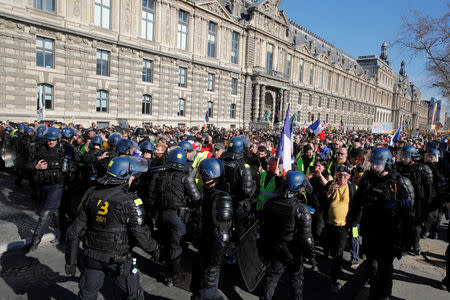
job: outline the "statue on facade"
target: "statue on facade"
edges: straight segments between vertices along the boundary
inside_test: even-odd
[[[291,118],[292,122],[292,126],[296,126],[297,124],[297,117],[298,115],[296,111]]]
[[[405,66],[406,64],[404,60],[401,62],[401,67],[399,73],[401,76],[406,76],[406,71]]]
[[[261,123],[270,124],[271,122],[271,116],[272,114],[271,110],[266,110],[261,120]]]

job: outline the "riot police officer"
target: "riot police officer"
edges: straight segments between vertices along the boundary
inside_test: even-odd
[[[106,150],[109,154],[108,156],[109,160],[111,160],[116,157],[118,156],[118,154],[116,148],[116,147],[118,143],[121,139],[121,136],[117,133],[113,133],[115,134],[110,135],[108,139],[108,149]]]
[[[399,160],[396,164],[396,167],[399,173],[410,180],[414,188],[415,200],[414,205],[415,213],[415,217],[411,219],[413,230],[411,234],[413,237],[412,247],[415,255],[419,255],[421,253],[420,242],[421,228],[425,223],[427,219],[428,209],[432,199],[432,190],[433,174],[428,166],[419,162],[420,157],[415,147],[411,145],[407,145],[402,148]]]
[[[88,176],[89,180],[89,184],[91,185],[95,184],[97,178],[103,177],[106,173],[107,164],[109,160],[108,157],[109,153],[100,148],[103,144],[103,138],[97,135],[92,138],[89,148],[89,150],[84,156],[84,162]]]
[[[393,270],[393,257],[401,258],[404,245],[410,243],[402,238],[409,229],[406,220],[415,213],[413,209],[414,199],[414,189],[410,181],[398,173],[393,167],[392,154],[388,149],[380,147],[372,150],[368,158],[371,164],[370,168],[363,176],[356,192],[348,219],[352,227],[356,224],[361,224],[361,233],[366,250],[369,269],[370,291],[370,299],[389,299],[392,292]]]
[[[253,195],[256,189],[256,185],[252,177],[250,166],[244,161],[244,140],[240,137],[234,137],[229,143],[227,151],[222,155],[221,159],[224,164],[226,180],[230,187],[230,192],[233,200],[235,224],[239,235],[246,229],[245,222],[252,205],[251,200],[249,201]]]
[[[34,232],[31,242],[26,246],[25,251],[27,252],[35,250],[38,246],[41,240],[42,235],[47,228],[49,221],[53,218],[58,218],[58,209],[60,205],[64,188],[64,171],[62,167],[62,163],[64,156],[64,150],[59,142],[60,134],[60,130],[53,127],[48,129],[46,136],[47,143],[41,146],[37,154],[31,158],[28,166],[34,177],[33,181],[37,183],[40,187],[40,192],[45,200],[44,205],[40,212],[39,220]]]
[[[266,253],[266,256],[271,262],[264,282],[262,294],[260,299],[272,299],[276,287],[279,280],[285,269],[287,270],[289,278],[291,290],[291,295],[290,299],[297,299],[299,300],[303,298],[303,256],[311,260],[314,256],[314,244],[311,229],[312,221],[311,214],[307,206],[298,200],[298,195],[304,188],[305,182],[305,178],[303,174],[297,171],[291,171],[286,174],[279,196],[268,200],[265,205],[263,211],[263,223],[262,232],[263,248]]]
[[[438,237],[439,226],[441,222],[444,212],[445,198],[447,193],[448,185],[442,169],[443,165],[439,163],[441,152],[436,148],[427,149],[427,152],[424,157],[425,164],[431,169],[433,176],[433,198],[430,204],[428,211],[428,215],[427,220],[425,224],[425,230],[420,237],[424,238],[429,237],[433,239],[437,239]]]
[[[193,292],[195,300],[219,300],[223,299],[218,290],[218,285],[220,273],[220,269],[228,246],[230,241],[233,213],[233,204],[231,196],[227,191],[227,187],[224,181],[224,165],[220,160],[211,158],[200,161],[199,172],[201,178],[204,195],[201,206],[202,216],[202,231],[199,252],[199,258],[200,262],[199,266],[200,278],[194,285]]]
[[[187,210],[187,206],[193,206],[201,197],[194,180],[184,173],[184,169],[186,162],[186,155],[184,151],[180,149],[174,149],[169,155],[167,170],[155,174],[150,182],[149,191],[151,206],[155,208],[158,212],[158,229],[161,233],[162,243],[167,256],[167,261],[168,271],[166,279],[166,283],[169,287],[180,278],[182,246],[181,248],[182,238],[186,235],[185,217]]]
[[[79,242],[79,236],[84,230],[83,247],[84,258],[82,273],[79,283],[80,290],[78,295],[79,299],[88,300],[97,299],[97,295],[104,282],[105,275],[109,274],[122,291],[124,299],[145,299],[139,281],[139,276],[130,253],[135,243],[145,251],[157,258],[159,248],[145,223],[145,214],[142,201],[132,193],[128,192],[128,188],[137,173],[147,171],[148,165],[144,159],[125,157],[119,157],[113,159],[108,166],[107,174],[98,180],[99,185],[88,190],[83,199],[79,214],[69,229],[67,237],[66,268],[66,274],[74,276],[76,271],[77,253]]]

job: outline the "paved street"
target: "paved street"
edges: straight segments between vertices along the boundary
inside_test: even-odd
[[[60,248],[51,243],[43,243],[36,251],[26,257],[21,249],[14,250],[3,253],[1,257],[0,286],[0,299],[75,299],[78,289],[76,277],[67,277],[64,273],[64,255]],[[422,240],[424,255],[416,257],[408,256],[395,264],[393,299],[449,299],[450,293],[437,289],[437,285],[444,275],[444,255],[446,243],[441,240],[428,240]],[[14,177],[8,172],[0,172],[0,239],[2,244],[31,237],[32,230],[37,220],[38,205],[29,198],[29,190],[24,182],[24,188],[17,188],[13,183]],[[312,272],[306,264],[305,279],[305,299],[367,299],[368,293],[368,286],[364,286],[366,275],[364,264],[355,270],[346,266],[341,280],[342,288],[341,293],[338,297],[330,293],[328,289],[328,271],[331,263],[319,254],[319,272]],[[161,267],[148,261],[147,255],[136,248],[135,255],[138,259],[138,265],[141,272],[141,280],[146,294],[146,299],[189,299],[191,294],[186,291],[176,288],[168,288],[158,281]],[[258,289],[252,294],[248,293],[235,265],[228,265],[223,268],[220,287],[227,299],[257,299]],[[284,277],[277,290],[275,299],[287,299],[288,286]],[[114,290],[108,281],[98,299],[111,299]],[[442,234],[448,225],[447,221],[442,227]],[[346,251],[346,260],[350,257]]]

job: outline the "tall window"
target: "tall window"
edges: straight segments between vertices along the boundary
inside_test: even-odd
[[[231,119],[235,119],[236,117],[236,104],[231,104],[230,107],[230,117]]]
[[[104,90],[97,90],[96,109],[97,112],[108,112],[108,108],[109,96],[108,92]]]
[[[109,76],[110,72],[109,63],[110,53],[109,51],[97,49],[97,63],[96,74],[99,75],[105,76]]]
[[[207,88],[208,91],[214,91],[215,85],[215,74],[211,73],[208,73],[208,77]]]
[[[298,97],[298,105],[301,105],[302,99],[302,92],[299,92]]]
[[[302,82],[303,82],[304,65],[304,60],[302,59],[300,59],[299,68],[299,81]]]
[[[37,87],[37,107],[40,107],[39,101],[42,99],[42,106],[46,109],[53,109],[53,86],[48,84],[38,84]]]
[[[339,74],[336,74],[336,81],[335,92],[338,92],[339,84]]]
[[[232,34],[232,40],[231,59],[231,63],[237,64],[238,62],[239,44],[239,40],[240,36],[239,33],[233,31]]]
[[[178,82],[178,86],[181,87],[186,87],[187,85],[187,69],[183,67],[179,67]]]
[[[187,50],[187,43],[188,23],[188,13],[182,10],[179,10],[178,23],[178,48],[183,50]]]
[[[353,95],[352,94],[352,81],[350,78],[349,83],[349,96]]]
[[[142,81],[147,82],[151,82],[153,81],[152,74],[153,74],[152,70],[153,66],[153,62],[152,61],[147,59],[143,59],[143,66],[142,77]]]
[[[310,78],[309,82],[312,86],[314,82],[314,65],[312,62],[310,65]]]
[[[286,63],[286,74],[290,79],[291,69],[291,64],[292,56],[291,54],[287,54]]]
[[[309,106],[312,106],[312,94],[310,94],[309,97]]]
[[[217,26],[215,23],[211,22],[209,22],[208,28],[208,56],[211,57],[216,57],[216,42]]]
[[[323,88],[323,68],[320,67],[319,70],[319,84],[320,88]]]
[[[36,39],[36,65],[42,67],[54,68],[54,40],[41,37],[37,36]]]
[[[207,104],[207,109],[208,117],[212,118],[213,116],[213,103],[212,101],[208,101]]]
[[[95,15],[94,22],[96,26],[102,27],[108,29],[110,28],[111,5],[111,0],[95,0],[95,12],[94,10]]]
[[[178,107],[177,116],[185,116],[185,100],[183,98],[179,98],[178,101]]]
[[[326,123],[328,123],[328,120],[329,116],[330,115],[326,114]]]
[[[55,13],[55,0],[34,0],[33,7],[37,9]]]
[[[344,110],[344,105],[345,105],[344,101],[342,101],[342,110]]]
[[[232,78],[231,87],[231,94],[233,95],[237,95],[238,89],[238,79],[236,78]]]
[[[141,37],[148,40],[153,40],[154,28],[154,5],[153,0],[143,0],[142,5],[142,16],[141,33]]]
[[[268,43],[267,46],[266,66],[267,71],[268,70],[272,70],[273,68],[273,44]]]
[[[319,99],[318,107],[321,107],[322,103],[322,99],[320,96]]]
[[[328,79],[327,88],[330,92],[331,88],[331,78],[332,74],[330,69],[328,72]]]
[[[142,114],[152,115],[152,97],[149,95],[143,95],[142,102]]]
[[[335,110],[337,110],[338,104],[338,100],[336,100],[335,103]]]
[[[328,98],[327,101],[327,108],[330,108],[330,98]]]

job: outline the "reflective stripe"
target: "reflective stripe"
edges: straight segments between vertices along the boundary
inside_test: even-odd
[[[195,156],[193,161],[192,166],[194,168],[198,166],[198,165],[204,158],[202,154],[202,153],[197,152]]]

